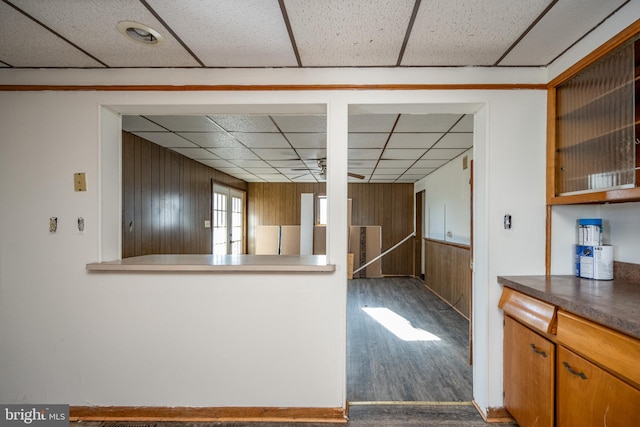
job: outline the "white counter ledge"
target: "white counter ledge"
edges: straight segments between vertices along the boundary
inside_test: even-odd
[[[326,263],[326,255],[291,256],[287,255],[204,255],[195,254],[191,255],[151,255],[132,257],[114,261],[90,263],[85,266],[88,271],[117,272],[236,272],[240,273],[253,272],[296,273],[313,272],[330,273],[335,271],[335,265]]]

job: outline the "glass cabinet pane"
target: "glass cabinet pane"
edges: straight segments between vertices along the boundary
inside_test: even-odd
[[[569,193],[599,191],[615,188],[635,187],[636,150],[635,137],[635,97],[634,43],[630,42],[601,59],[558,87],[556,93],[557,111],[556,172],[556,194],[560,195]]]

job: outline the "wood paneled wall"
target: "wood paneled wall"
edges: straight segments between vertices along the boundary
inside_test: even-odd
[[[388,249],[413,231],[413,218],[414,188],[413,184],[367,184],[349,183],[348,194],[352,201],[352,225],[382,225],[382,251]],[[247,192],[248,204],[248,232],[249,254],[254,252],[255,226],[260,225],[300,225],[300,193],[326,194],[326,187],[324,183],[249,183]],[[413,275],[413,257],[414,239],[408,241],[391,253],[383,258],[382,270],[384,275]]]
[[[469,320],[471,311],[471,283],[470,260],[470,247],[431,239],[424,239],[425,245],[425,284],[434,292],[460,312],[464,316]]]
[[[122,244],[122,258],[150,254],[198,254],[211,253],[211,228],[204,228],[204,220],[211,220],[211,181],[246,191],[246,183],[130,133],[123,131],[122,146],[123,187]]]

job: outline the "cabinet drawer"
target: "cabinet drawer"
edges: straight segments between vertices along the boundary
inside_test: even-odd
[[[628,381],[637,388],[640,388],[640,341],[631,337],[566,312],[558,311],[557,342],[567,347],[586,358]]]
[[[557,351],[558,360],[557,369],[557,427],[627,427],[640,425],[640,391],[572,352],[559,345]]]
[[[500,300],[499,306],[505,313],[529,327],[535,330],[548,334],[554,334],[556,326],[556,308],[555,306],[528,296],[512,289],[505,287]]]

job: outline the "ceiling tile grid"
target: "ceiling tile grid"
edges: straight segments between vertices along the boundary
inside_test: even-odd
[[[332,67],[547,66],[561,54],[615,13],[631,0],[280,0],[49,0],[0,0],[0,68],[142,68],[209,67],[213,68]],[[120,21],[132,21],[152,27],[162,36],[159,43],[147,45],[130,39],[117,30]]]
[[[319,182],[325,180],[324,169],[326,165],[326,117],[322,115],[281,116],[253,115],[179,116],[166,115],[162,116],[124,116],[122,122],[124,130],[243,180],[248,181],[294,182]],[[467,132],[473,123],[473,115],[432,114],[412,115],[401,114],[387,115],[368,114],[350,116],[348,142],[348,169],[351,174],[350,182],[415,182],[473,147],[473,132]]]

